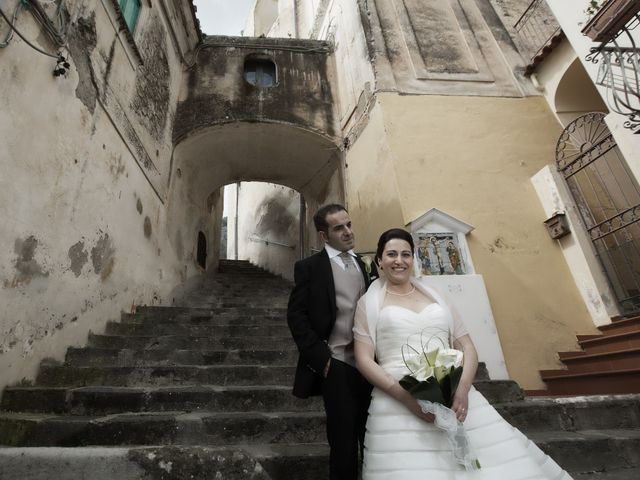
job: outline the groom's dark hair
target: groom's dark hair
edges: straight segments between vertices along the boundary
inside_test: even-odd
[[[322,231],[328,234],[328,224],[326,220],[327,216],[338,212],[343,211],[347,212],[346,208],[342,205],[338,204],[328,204],[319,208],[313,217],[315,227],[318,232]]]

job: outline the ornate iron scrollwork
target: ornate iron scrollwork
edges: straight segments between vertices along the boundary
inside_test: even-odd
[[[599,259],[622,311],[628,313],[640,312],[640,189],[604,120],[605,113],[593,112],[576,118],[565,128],[556,145],[556,164],[565,179],[574,203],[569,209],[579,215],[592,243],[594,251]],[[561,228],[549,233],[560,235]]]
[[[640,48],[634,36],[634,31],[640,24],[640,13],[636,13],[628,23],[610,40],[592,49],[585,59],[595,64],[600,64],[596,84],[606,87],[607,95],[606,99],[611,110],[629,118],[624,123],[625,127],[637,134],[640,134]]]
[[[604,121],[605,114],[598,112],[591,112],[576,119],[567,126],[558,140],[556,147],[556,162],[559,170],[568,178],[575,174],[617,145]]]

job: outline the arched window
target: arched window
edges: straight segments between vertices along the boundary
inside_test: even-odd
[[[275,85],[277,81],[276,64],[270,59],[262,57],[249,57],[245,60],[244,71],[244,79],[250,84],[259,87],[270,87]]]
[[[197,251],[197,262],[199,266],[206,270],[207,247],[205,234],[201,230],[198,234]]]

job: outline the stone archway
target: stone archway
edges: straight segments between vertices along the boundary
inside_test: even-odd
[[[575,58],[567,68],[557,86],[554,97],[554,107],[560,121],[565,127],[575,119],[589,112],[608,112],[608,108],[584,68],[579,58]]]
[[[219,241],[219,228],[221,221],[221,195],[216,195],[216,200],[212,201],[212,192],[219,192],[221,188],[230,183],[256,181],[282,185],[295,190],[303,195],[310,211],[328,201],[342,202],[344,198],[342,165],[343,153],[333,140],[326,136],[298,126],[273,122],[237,122],[204,128],[187,136],[176,147],[174,151],[168,207],[170,238],[179,256],[190,249],[184,243],[194,238],[196,232],[201,231],[213,242]],[[313,232],[308,219],[305,223],[305,239]],[[218,249],[210,245],[210,255],[217,255]],[[214,258],[207,263],[216,263]]]

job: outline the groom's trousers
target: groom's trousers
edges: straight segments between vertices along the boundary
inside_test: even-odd
[[[365,428],[372,387],[362,376],[357,369],[339,360],[332,359],[327,378],[323,379],[322,390],[327,422],[327,436],[330,449],[330,480],[356,480],[364,442]]]

